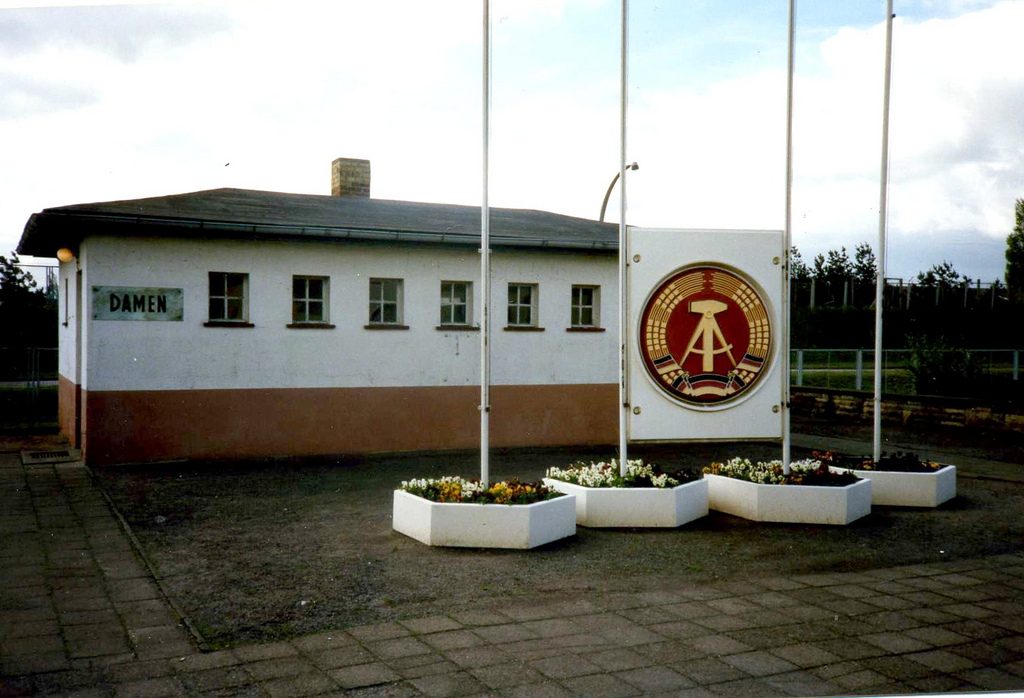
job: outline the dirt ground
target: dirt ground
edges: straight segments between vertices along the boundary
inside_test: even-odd
[[[448,611],[463,605],[529,603],[539,595],[572,597],[594,590],[668,590],[724,579],[739,581],[765,576],[864,569],[1024,550],[1024,483],[960,477],[957,498],[936,510],[876,507],[872,514],[846,527],[758,524],[714,512],[704,519],[674,530],[607,530],[579,528],[576,536],[533,551],[497,551],[430,548],[391,530],[391,492],[403,479],[456,473],[472,477],[478,466],[477,452],[457,454],[258,462],[210,462],[98,470],[97,476],[131,526],[172,597],[212,646],[225,646]],[[492,453],[492,479],[539,479],[548,466],[609,457],[608,449],[503,451]],[[741,454],[754,458],[778,457],[776,444],[720,444],[680,447],[647,447],[630,453],[667,467],[697,469],[710,461]],[[961,447],[976,455],[991,450],[1013,457],[1006,444],[961,439]]]

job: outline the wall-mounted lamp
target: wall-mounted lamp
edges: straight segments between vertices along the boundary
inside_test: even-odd
[[[75,258],[75,254],[71,249],[64,247],[57,250],[56,256],[59,261],[63,263],[67,263],[73,261]]]

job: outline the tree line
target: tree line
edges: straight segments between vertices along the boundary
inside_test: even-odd
[[[30,273],[21,268],[17,253],[12,253],[10,257],[0,256],[0,346],[9,347],[56,346],[57,336],[58,301],[56,287],[42,288]]]
[[[56,346],[57,307],[56,288],[41,288],[32,276],[20,267],[18,255],[13,252],[10,257],[0,256],[0,325],[6,346]],[[804,261],[797,247],[792,247],[790,253],[791,278],[797,282],[815,280],[840,284],[851,279],[857,283],[875,283],[877,271],[877,258],[870,244],[863,241],[854,247],[852,259],[845,247],[816,255],[810,265]],[[1007,238],[1005,278],[1009,301],[1024,304],[1024,198],[1015,201],[1015,226]],[[958,272],[950,261],[944,261],[917,275],[916,284],[920,286],[960,286],[972,282],[969,277]],[[1002,287],[997,278],[993,286]]]
[[[817,254],[809,265],[805,262],[797,247],[793,246],[790,251],[791,278],[795,281],[806,281],[813,280],[832,282],[842,282],[851,279],[858,283],[875,284],[878,269],[876,256],[870,244],[864,241],[855,246],[852,260],[845,246],[837,250],[830,250],[825,254]],[[958,286],[975,281],[966,275],[959,273],[951,262],[944,261],[918,273],[913,283],[922,286]],[[996,279],[994,283],[1001,286],[1000,280]]]
[[[791,278],[796,281],[820,280],[834,282],[840,282],[851,279],[859,283],[875,283],[877,271],[877,258],[870,244],[864,241],[855,246],[852,259],[845,247],[815,256],[810,266],[804,261],[797,247],[793,246],[790,251]],[[1005,256],[1005,281],[1010,301],[1024,303],[1024,199],[1017,199],[1015,203],[1015,224],[1012,232],[1008,235]],[[915,284],[922,286],[960,286],[982,279],[973,279],[958,272],[950,261],[944,261],[916,275]],[[997,288],[1002,286],[1001,280],[995,279],[992,284]]]
[[[1011,300],[1024,304],[1024,199],[1017,199],[1015,203],[1015,224],[1014,229],[1007,238],[1007,249],[1005,253],[1006,265],[1006,281]]]

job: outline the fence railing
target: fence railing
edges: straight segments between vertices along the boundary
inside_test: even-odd
[[[36,282],[39,288],[48,294],[57,292],[57,275],[58,267],[53,265],[46,265],[26,264],[20,263],[15,266],[28,273]]]
[[[1021,361],[1024,349],[1002,349],[968,350],[961,349],[916,351],[908,349],[893,349],[882,352],[882,389],[885,394],[928,395],[991,398],[1024,398],[1024,382],[1021,378]],[[869,391],[873,389],[875,353],[870,349],[796,349],[791,352],[791,386],[796,387],[814,387]]]
[[[56,348],[20,347],[0,347],[0,430],[32,428],[55,424],[57,420],[57,390],[58,352]]]
[[[1024,381],[1022,367],[1023,349],[929,350],[924,353],[909,349],[889,349],[882,352],[882,391],[888,394],[1024,399]],[[791,349],[791,386],[866,391],[873,390],[874,372],[874,350],[834,348],[830,349]],[[52,401],[48,394],[56,390],[58,355],[56,348],[0,348],[0,395],[8,393],[8,399],[17,393],[35,413],[42,404]]]
[[[56,381],[58,372],[58,352],[57,348],[31,347],[0,347],[0,382],[7,383],[22,383],[26,385],[43,382]]]
[[[950,284],[924,285],[898,278],[887,278],[883,299],[885,310],[907,310],[919,308],[933,308],[992,309],[1002,307],[1010,303],[1006,287],[998,282],[983,283],[979,281]],[[865,282],[854,278],[840,279],[812,279],[791,281],[791,302],[794,307],[822,308],[827,307],[863,309],[873,307],[876,293],[874,281]]]

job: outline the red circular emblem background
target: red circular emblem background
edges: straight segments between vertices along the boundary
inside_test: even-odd
[[[772,347],[772,329],[768,311],[760,294],[752,282],[735,272],[711,265],[685,267],[672,274],[653,291],[642,309],[638,342],[645,369],[657,385],[670,396],[688,405],[710,405],[727,403],[750,391],[766,371]]]

